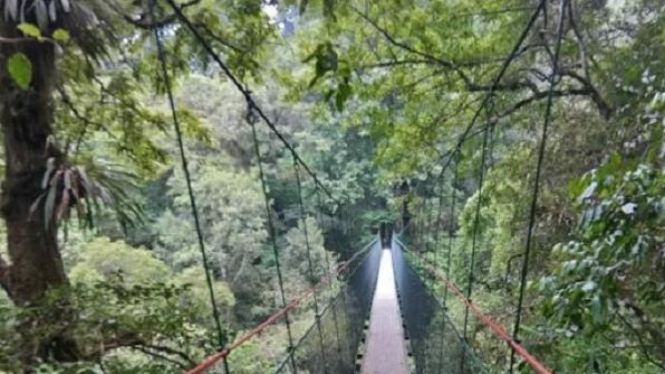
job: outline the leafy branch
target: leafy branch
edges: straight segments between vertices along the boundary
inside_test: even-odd
[[[460,63],[450,60],[438,57],[430,53],[424,52],[396,39],[388,30],[380,26],[378,22],[356,8],[352,8],[356,14],[378,31],[390,44],[409,53],[417,55],[422,58],[410,58],[400,59],[393,55],[393,60],[383,61],[364,65],[360,68],[372,69],[377,68],[387,68],[405,65],[422,65],[441,66],[457,75],[465,85],[468,92],[486,92],[490,90],[497,91],[519,91],[525,89],[532,91],[534,95],[517,103],[509,112],[509,114],[535,101],[541,100],[547,97],[535,82],[530,81],[528,77],[521,78],[494,86],[480,84],[471,79],[465,72],[463,68],[471,68],[499,62],[503,59],[492,59],[473,62]],[[585,76],[580,75],[571,68],[561,69],[559,73],[561,77],[566,76],[581,84],[581,87],[555,92],[555,96],[589,96],[602,115],[606,118],[611,118],[613,111],[609,104],[604,100],[596,87],[592,84],[586,60],[590,58],[577,23],[571,18],[570,22],[581,50],[581,58]],[[527,69],[542,81],[546,81],[548,75],[533,67]],[[542,43],[526,45],[518,54],[519,57],[535,47],[542,47],[547,45]],[[569,9],[571,17],[574,13]]]
[[[111,9],[123,18],[127,22],[140,29],[149,30],[157,28],[162,28],[171,24],[177,20],[177,13],[172,13],[157,19],[153,19],[149,9],[143,9],[141,13],[136,16],[133,16],[126,11],[117,1],[111,0],[108,4]],[[202,0],[191,0],[180,5],[179,8],[181,11],[199,4]],[[146,7],[150,7],[149,3]]]

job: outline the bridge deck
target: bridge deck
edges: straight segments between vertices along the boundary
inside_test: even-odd
[[[408,367],[408,360],[404,340],[404,335],[397,297],[392,257],[390,249],[383,249],[382,254],[377,284],[372,306],[365,358],[362,364],[362,374],[409,374]]]

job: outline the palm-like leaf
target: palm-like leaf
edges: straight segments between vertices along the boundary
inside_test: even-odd
[[[140,187],[137,183],[138,178],[134,174],[122,171],[118,165],[107,164],[103,165],[90,163],[88,167],[63,164],[56,166],[55,158],[50,158],[47,162],[46,170],[42,180],[42,193],[34,202],[31,210],[34,215],[41,206],[43,210],[44,221],[47,228],[51,227],[54,220],[57,222],[71,217],[71,211],[75,210],[80,222],[91,228],[94,224],[94,217],[100,213],[103,205],[113,210],[119,223],[125,228],[143,222],[144,212],[142,206],[135,197]]]
[[[110,23],[102,20],[108,20],[111,13],[106,0],[0,0],[0,8],[5,21],[16,24],[25,22],[37,25],[44,35],[48,36],[56,29],[64,29],[68,31],[74,41],[84,53],[95,58],[105,56],[108,45],[113,38],[109,38],[109,34],[113,34]]]

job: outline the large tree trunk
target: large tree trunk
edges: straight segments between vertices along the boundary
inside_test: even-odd
[[[6,172],[2,190],[2,214],[7,224],[7,241],[10,264],[0,261],[0,278],[14,303],[20,307],[42,305],[44,295],[51,289],[68,287],[68,281],[57,243],[57,227],[55,222],[51,222],[48,229],[44,218],[43,207],[31,213],[31,207],[41,194],[41,183],[49,157],[56,157],[58,165],[62,161],[58,151],[49,143],[53,132],[52,124],[53,120],[52,94],[56,70],[55,64],[56,54],[55,46],[51,42],[22,41],[14,43],[0,43],[0,123],[3,133]],[[68,361],[76,358],[75,344],[63,336],[50,336],[43,341],[34,342],[26,336],[22,354],[28,356]],[[20,89],[6,71],[7,59],[15,53],[24,53],[32,63],[32,82],[27,90]],[[14,23],[0,21],[0,35],[6,38],[21,38]],[[46,325],[49,321],[32,321],[31,330]],[[60,318],[70,313],[56,311],[48,314]],[[21,333],[25,335],[29,333],[25,327]]]

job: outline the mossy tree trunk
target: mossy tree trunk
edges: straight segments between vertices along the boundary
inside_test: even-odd
[[[45,217],[41,204],[34,212],[31,208],[42,192],[42,182],[48,159],[53,156],[59,164],[62,160],[61,154],[52,143],[54,113],[52,97],[56,75],[56,46],[52,43],[24,39],[13,22],[0,21],[0,36],[13,41],[0,43],[0,122],[4,142],[5,176],[2,186],[2,214],[7,226],[7,243],[9,263],[0,259],[0,278],[3,287],[18,307],[38,306],[43,304],[43,298],[49,290],[67,288],[69,284],[57,242],[57,227],[55,222],[51,222],[47,229],[46,221],[54,217]],[[76,344],[61,332],[36,340],[28,336],[50,322],[37,317],[29,325],[21,328],[25,346],[20,348],[27,361],[36,358],[69,361],[78,358]],[[8,59],[17,52],[25,55],[31,62],[32,78],[28,89],[21,89],[13,80],[6,69]],[[50,318],[61,319],[71,314],[65,301],[62,311],[49,312]]]

